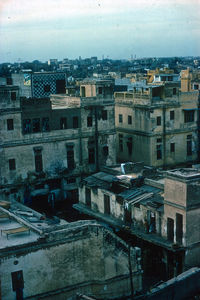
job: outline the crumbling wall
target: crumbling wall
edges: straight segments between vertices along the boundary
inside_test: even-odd
[[[141,283],[140,248],[129,248],[127,244],[103,227],[99,225],[84,225],[83,221],[79,226],[71,227],[69,231],[62,230],[49,237],[43,245],[29,247],[24,245],[20,250],[1,255],[1,272],[2,300],[13,299],[15,294],[12,289],[11,272],[22,270],[24,281],[24,297],[31,299],[41,298],[48,299],[74,299],[77,292],[82,293],[103,299],[107,299],[115,297],[121,297],[125,295],[131,294],[131,282],[133,283],[134,291],[138,291],[142,288]]]

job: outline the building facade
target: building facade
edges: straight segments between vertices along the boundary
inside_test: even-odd
[[[197,159],[198,139],[197,123],[198,117],[197,109],[198,107],[198,91],[181,92],[179,88],[180,82],[163,82],[134,88],[133,92],[115,93],[115,119],[117,134],[117,159],[120,161],[144,161],[145,164],[158,167],[171,166],[187,162],[195,161]]]
[[[157,276],[157,278],[163,280],[176,276],[185,270],[200,264],[199,253],[200,253],[199,240],[199,206],[200,204],[198,195],[200,190],[199,187],[200,174],[198,170],[194,169],[175,169],[153,177],[153,171],[150,171],[150,177],[141,177],[146,171],[139,172],[136,177],[130,174],[125,175],[100,172],[92,175],[84,179],[79,189],[79,204],[73,205],[80,211],[91,215],[97,219],[107,223],[115,230],[125,230],[125,240],[129,235],[129,239],[134,245],[138,245],[142,250],[144,276]]]
[[[48,98],[38,99],[34,98],[28,99],[23,99],[19,97],[19,87],[1,86],[1,167],[0,169],[3,198],[11,196],[19,199],[23,202],[28,196],[24,194],[31,193],[38,184],[38,189],[46,189],[44,185],[48,185],[47,191],[56,188],[61,188],[68,197],[76,191],[77,187],[76,183],[83,174],[88,174],[98,170],[101,165],[112,165],[115,161],[115,135],[114,112],[114,101],[112,95],[112,82],[101,83],[101,92],[91,97],[87,95],[84,97],[69,97],[66,95],[52,95],[50,101]],[[94,83],[92,83],[93,89],[98,88]],[[91,86],[88,82],[87,89]],[[23,190],[26,184],[27,189]],[[55,185],[56,180],[58,184]]]
[[[13,299],[69,299],[76,300],[78,293],[83,294],[100,299],[111,299],[133,295],[142,290],[141,252],[139,248],[135,247],[130,247],[122,240],[115,235],[109,230],[97,222],[93,221],[81,221],[70,223],[58,218],[56,220],[42,219],[40,214],[20,204],[13,201],[7,209],[2,208],[0,203],[1,226],[0,247],[0,259],[1,263],[0,274],[0,295],[2,300]]]

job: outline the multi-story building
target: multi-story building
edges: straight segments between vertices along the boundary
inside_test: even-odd
[[[9,197],[10,193],[16,198],[21,199],[22,202],[30,200],[30,196],[48,195],[49,191],[56,188],[64,191],[64,198],[74,197],[77,189],[77,183],[81,175],[97,171],[100,165],[112,165],[115,161],[115,135],[114,112],[113,87],[112,81],[89,81],[81,83],[81,97],[70,97],[66,95],[52,95],[50,99],[46,98],[38,99],[34,98],[28,99],[19,98],[19,88],[15,86],[1,86],[0,102],[1,108],[1,164],[0,168],[2,193],[4,199]],[[38,188],[38,192],[34,191]]]
[[[118,231],[121,229],[126,230],[125,239],[129,236],[130,241],[142,248],[143,267],[145,276],[156,276],[161,279],[171,278],[191,267],[200,265],[200,252],[199,213],[200,203],[199,199],[200,185],[200,172],[196,169],[177,169],[165,172],[163,178],[162,174],[154,174],[149,170],[150,178],[140,176],[146,174],[142,171],[137,174],[122,174],[115,168],[114,172],[100,172],[92,175],[84,179],[79,189],[79,204],[74,205],[78,210],[106,223]]]
[[[117,134],[117,157],[119,161],[144,161],[145,164],[158,167],[170,165],[175,165],[187,162],[195,161],[197,157],[198,142],[197,125],[198,116],[197,112],[198,104],[198,91],[182,92],[179,88],[180,82],[171,82],[167,81],[134,87],[132,92],[115,92],[115,119]]]

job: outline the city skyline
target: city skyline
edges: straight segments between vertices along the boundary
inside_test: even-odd
[[[8,0],[0,4],[0,34],[2,42],[0,46],[0,63],[6,62],[31,61],[35,59],[45,61],[51,58],[57,58],[60,60],[66,57],[72,58],[97,56],[98,58],[107,57],[114,59],[128,59],[132,56],[143,57],[197,56],[198,56],[200,47],[199,41],[200,31],[200,21],[199,16],[200,0],[195,0],[188,2],[184,0],[169,0],[165,1],[159,0],[126,1],[118,0],[113,4],[110,0],[88,0],[80,1],[48,0],[41,2],[37,0],[31,3],[25,1]]]

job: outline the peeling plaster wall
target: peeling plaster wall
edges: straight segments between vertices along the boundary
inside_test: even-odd
[[[7,255],[1,255],[1,286],[2,300],[14,299],[15,294],[12,290],[11,272],[22,270],[24,279],[24,297],[37,297],[36,295],[51,293],[44,299],[74,299],[77,292],[93,295],[102,299],[122,296],[130,293],[130,276],[128,246],[113,234],[101,226],[82,226],[71,232],[71,238],[65,241],[58,242],[54,245],[48,245],[48,243],[39,249],[25,247],[18,254],[14,251]],[[142,287],[141,279],[140,252],[139,248],[132,248],[130,253],[133,278],[134,291],[139,291]],[[60,239],[58,234],[53,239]],[[61,236],[65,238],[64,231]],[[50,296],[53,291],[55,296]],[[13,262],[18,261],[17,266]]]

